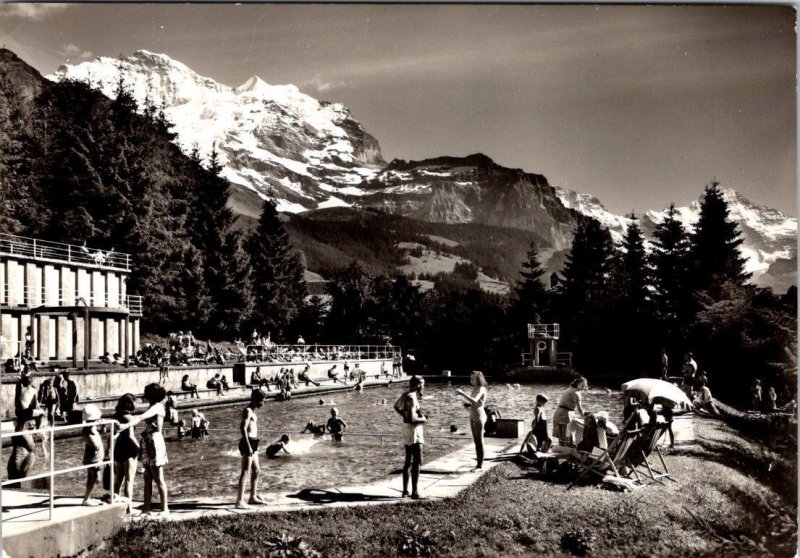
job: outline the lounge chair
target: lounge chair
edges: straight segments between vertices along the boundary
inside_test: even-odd
[[[620,433],[619,437],[609,445],[608,449],[603,449],[596,447],[590,452],[579,452],[580,459],[574,462],[583,472],[567,487],[568,491],[585,476],[590,473],[603,477],[611,476],[626,487],[633,487],[633,482],[623,477],[620,473],[620,469],[628,463],[628,456],[630,451],[638,441],[642,433],[642,429],[629,430],[625,428]]]
[[[668,422],[655,422],[657,423],[645,426],[641,435],[628,453],[627,461],[638,478],[639,471],[653,482],[665,483],[660,479],[665,478],[677,482],[671,475],[660,451],[658,443],[670,426]],[[655,452],[661,464],[662,470],[657,469],[655,464],[648,459]],[[640,467],[644,470],[637,471]]]

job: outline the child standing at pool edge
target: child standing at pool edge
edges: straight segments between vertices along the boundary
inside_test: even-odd
[[[84,465],[98,464],[105,460],[105,452],[101,437],[96,427],[93,423],[101,419],[102,415],[100,410],[95,404],[87,404],[83,411],[83,420],[89,425],[82,429],[82,435],[84,440],[85,446],[83,461]],[[94,488],[98,481],[99,466],[86,469],[87,474],[86,489],[82,503],[83,506],[96,506],[100,503],[90,498]]]
[[[246,508],[251,504],[262,504],[265,502],[259,498],[257,494],[258,479],[260,472],[259,458],[257,453],[259,442],[257,424],[257,417],[254,411],[263,406],[264,394],[260,388],[252,390],[250,403],[242,412],[242,419],[240,425],[242,437],[239,443],[239,449],[241,457],[241,471],[238,485],[237,508]],[[250,497],[247,505],[244,501],[244,491],[246,479],[248,472],[250,473]]]

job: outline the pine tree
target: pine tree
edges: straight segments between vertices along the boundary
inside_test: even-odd
[[[574,351],[574,362],[584,370],[588,371],[603,364],[595,357],[620,340],[615,339],[613,329],[606,324],[605,315],[612,303],[610,285],[612,264],[614,260],[614,250],[610,233],[593,219],[578,225],[564,271],[564,280],[560,293],[555,301],[558,320],[562,324],[561,335],[565,347]]]
[[[330,310],[327,316],[325,327],[329,340],[339,343],[362,343],[366,335],[368,316],[367,305],[371,293],[372,281],[363,268],[357,261],[353,260],[348,266],[335,272],[328,284],[327,291],[331,298]]]
[[[690,242],[688,234],[681,222],[676,217],[677,213],[673,202],[669,207],[663,220],[656,225],[653,233],[651,263],[653,270],[654,302],[657,318],[662,324],[661,328],[668,344],[672,344],[680,335],[680,331],[687,325],[690,306],[687,286]]]
[[[729,219],[729,209],[716,178],[707,185],[700,207],[700,215],[691,238],[691,274],[693,287],[697,290],[707,290],[712,289],[727,281],[739,286],[743,285],[752,275],[744,270],[745,261],[739,249],[742,242],[737,224]]]
[[[516,299],[514,304],[518,316],[529,323],[533,323],[539,321],[546,310],[548,302],[548,294],[541,280],[545,272],[539,261],[539,252],[535,243],[531,243],[528,251],[526,260],[522,263],[522,269],[520,273],[521,279],[517,281],[515,288]]]
[[[276,210],[274,202],[267,200],[264,205],[257,225],[247,240],[247,251],[250,255],[252,290],[254,302],[253,321],[263,331],[274,333],[273,339],[283,337],[290,324],[297,318],[302,307],[305,290],[301,261],[291,248],[288,236]]]
[[[578,305],[587,302],[591,303],[602,301],[607,293],[609,276],[611,268],[611,260],[614,252],[610,233],[594,220],[590,220],[586,223],[579,224],[574,237],[572,246],[564,270],[564,296],[573,301]]]
[[[216,149],[212,149],[208,169],[202,167],[195,153],[192,158],[193,168],[189,198],[189,213],[187,217],[187,228],[194,246],[200,250],[205,280],[211,302],[208,320],[200,330],[206,334],[219,334],[229,338],[238,335],[244,322],[248,320],[251,309],[251,300],[248,282],[249,276],[249,266],[239,240],[240,234],[234,229],[235,219],[232,211],[227,205],[230,193],[230,184],[221,175],[222,168]]]
[[[621,266],[618,271],[621,277],[622,295],[624,301],[630,312],[637,315],[648,314],[650,310],[649,305],[650,299],[648,289],[651,279],[651,272],[644,245],[644,238],[636,216],[632,214],[628,217],[632,220],[627,225],[622,244]]]
[[[606,322],[608,329],[614,331],[616,337],[627,346],[626,359],[616,364],[622,370],[639,375],[647,375],[649,358],[658,350],[659,339],[653,332],[652,306],[649,293],[651,275],[645,250],[643,234],[635,215],[631,214],[621,245],[621,249],[617,252],[612,277],[612,286],[609,298],[610,303],[607,311]]]

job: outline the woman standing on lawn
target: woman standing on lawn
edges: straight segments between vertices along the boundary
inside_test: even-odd
[[[463,390],[459,389],[456,392],[469,402],[464,405],[470,409],[470,425],[476,449],[477,463],[476,469],[482,469],[484,457],[484,427],[487,417],[484,407],[487,394],[486,387],[487,383],[481,371],[473,371],[470,378],[470,383],[473,387],[471,394],[467,395]]]

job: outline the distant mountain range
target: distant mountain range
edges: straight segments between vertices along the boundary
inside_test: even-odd
[[[477,224],[534,232],[549,269],[559,269],[577,223],[591,217],[609,228],[618,240],[629,219],[608,212],[596,197],[551,186],[544,176],[500,166],[481,153],[464,157],[437,157],[421,161],[383,160],[379,144],[343,105],[314,99],[291,85],[270,85],[254,75],[239,87],[231,87],[202,76],[167,56],[142,50],[120,60],[102,57],[75,65],[64,65],[47,78],[87,80],[112,98],[121,80],[139,102],[162,106],[177,135],[176,141],[187,154],[197,148],[205,158],[216,147],[225,176],[234,186],[231,204],[242,215],[257,217],[262,199],[274,198],[280,211],[298,213],[335,207],[375,209],[420,221],[445,224]],[[782,291],[796,283],[797,219],[753,203],[731,189],[724,192],[731,208],[731,218],[738,222],[744,238],[743,252],[755,283]],[[663,209],[642,214],[639,219],[647,235],[664,216]],[[689,228],[696,219],[700,205],[696,202],[679,209],[680,218]]]

